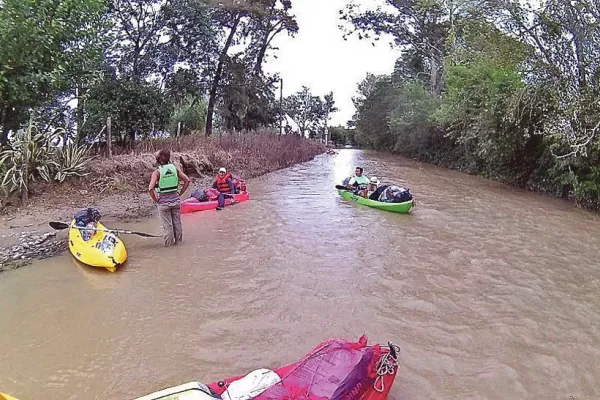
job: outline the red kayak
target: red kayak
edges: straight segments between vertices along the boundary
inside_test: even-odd
[[[195,198],[190,198],[181,202],[181,212],[182,214],[214,209],[218,208],[218,201],[216,200],[200,202]],[[250,199],[250,194],[247,192],[241,192],[243,193],[234,194],[233,197],[237,203],[246,201]],[[231,198],[226,198],[224,205],[231,205]]]
[[[302,399],[325,400],[385,400],[397,374],[399,348],[389,342],[387,346],[374,345],[367,346],[367,337],[363,335],[358,342],[351,342],[341,339],[330,339],[320,344],[299,361],[273,370],[263,369],[256,370],[244,376],[238,376],[205,385],[199,382],[192,382],[167,389],[136,399],[137,400],[172,400],[180,398],[195,400],[248,400],[252,399],[265,400],[285,400]]]

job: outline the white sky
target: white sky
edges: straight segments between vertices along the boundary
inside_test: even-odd
[[[399,50],[393,50],[382,39],[374,48],[369,40],[360,41],[354,36],[345,41],[342,37],[342,31],[337,27],[340,23],[339,12],[350,0],[294,0],[292,10],[298,20],[299,32],[294,38],[282,33],[273,40],[273,45],[280,48],[275,52],[271,52],[264,68],[266,72],[279,72],[283,80],[283,93],[284,97],[300,90],[303,85],[309,87],[314,95],[322,96],[333,90],[336,106],[341,110],[331,116],[330,125],[346,124],[355,111],[351,98],[356,95],[357,85],[369,72],[377,74],[390,73],[399,54]],[[355,0],[356,3],[375,5],[373,0]],[[273,60],[273,53],[279,58]]]

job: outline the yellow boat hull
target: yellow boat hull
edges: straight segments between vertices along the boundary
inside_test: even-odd
[[[74,257],[81,262],[87,265],[106,269],[113,272],[127,260],[127,252],[123,242],[111,232],[95,231],[88,241],[84,240],[79,229],[75,226],[75,220],[72,220],[69,230],[69,250]],[[99,221],[96,228],[106,229]]]
[[[0,400],[17,400],[17,399],[7,394],[0,392]]]

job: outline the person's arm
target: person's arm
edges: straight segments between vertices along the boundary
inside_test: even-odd
[[[151,176],[151,178],[149,186],[149,192],[150,196],[154,203],[158,203],[158,199],[156,195],[155,188],[156,184],[158,180],[158,171],[154,171]]]
[[[179,194],[181,196],[185,193],[189,186],[190,182],[190,180],[187,175],[182,172],[179,168],[177,168],[177,172],[179,180],[183,181],[183,186]]]
[[[231,178],[228,178],[227,180],[227,184],[228,182],[230,188],[230,192],[232,195],[235,194],[235,188],[233,182]]]
[[[349,188],[350,189],[355,187],[356,179],[355,177],[351,177],[347,184],[347,188]]]

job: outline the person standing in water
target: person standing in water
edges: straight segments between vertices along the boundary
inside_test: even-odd
[[[180,210],[181,196],[187,189],[190,183],[190,179],[178,168],[170,161],[170,151],[166,149],[162,149],[155,155],[159,168],[152,173],[149,188],[149,195],[157,206],[164,234],[165,246],[171,246],[182,242],[182,227],[180,215]],[[179,191],[179,181],[184,182],[181,191]]]

